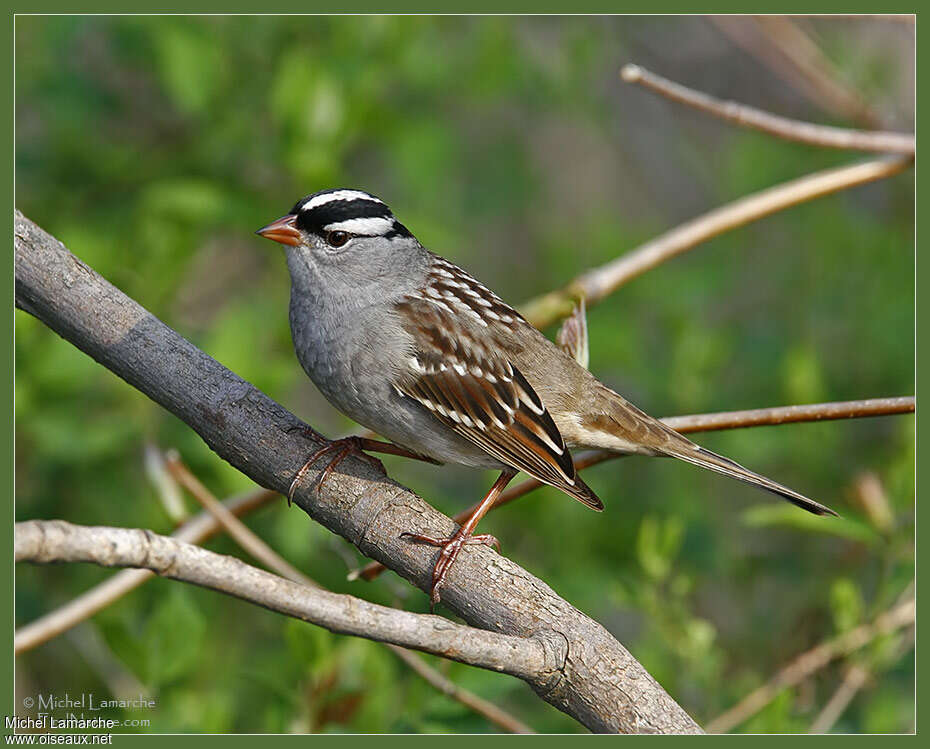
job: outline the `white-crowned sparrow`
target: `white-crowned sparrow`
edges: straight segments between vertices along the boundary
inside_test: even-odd
[[[779,495],[812,513],[836,515],[831,509],[697,445],[613,392],[529,324],[521,315],[459,267],[425,249],[380,199],[360,190],[340,189],[319,192],[299,200],[289,213],[256,233],[285,245],[291,278],[290,322],[297,356],[305,371],[328,400],[346,415],[414,454],[443,462],[501,470],[501,475],[474,514],[449,540],[408,534],[412,539],[442,547],[433,575],[432,601],[436,603],[446,572],[466,541],[494,542],[492,537],[471,535],[475,527],[513,476],[520,470],[597,510],[604,509],[600,500],[576,473],[569,448],[595,448],[653,456],[670,456],[744,481]],[[371,443],[342,442],[334,463],[353,450]]]

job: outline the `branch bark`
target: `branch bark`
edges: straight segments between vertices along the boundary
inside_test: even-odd
[[[74,257],[62,244],[17,212],[14,227],[16,303],[85,352],[190,425],[219,456],[260,484],[283,494],[308,454],[319,446],[296,417],[189,343]],[[541,697],[596,732],[698,733],[700,729],[608,631],[560,598],[544,583],[487,547],[474,546],[463,554],[451,571],[443,602],[472,626],[523,638],[535,637],[545,642],[558,666],[544,677],[528,680]],[[451,535],[455,524],[405,488],[383,476],[365,461],[346,459],[319,490],[298,490],[295,502],[314,519],[426,591],[430,586],[435,551],[402,540],[402,531]]]
[[[509,674],[528,681],[547,679],[558,666],[556,655],[542,639],[507,635],[458,624],[432,614],[416,614],[371,603],[355,597],[297,583],[248,565],[240,560],[141,529],[78,526],[62,521],[44,521],[33,520],[15,524],[15,560],[44,564],[58,562],[88,562],[107,567],[130,567],[150,570],[162,576],[218,591],[336,632],[415,649],[483,668]]]
[[[577,300],[583,299],[589,308],[629,281],[656,266],[716,236],[795,205],[845,189],[893,176],[910,166],[913,160],[906,158],[878,159],[821,171],[767,189],[739,199],[680,225],[604,265],[582,274],[563,288],[530,300],[521,307],[521,312],[535,327],[542,328],[570,314]]]
[[[153,571],[134,569],[121,571],[58,608],[16,630],[14,638],[14,654],[18,655],[42,644],[89,618],[121,597],[127,594],[154,576]],[[203,543],[222,529],[219,523],[210,515],[203,513],[193,518],[177,529],[171,536],[177,540],[197,544]],[[224,507],[235,516],[243,515],[265,505],[278,496],[277,492],[261,489],[225,500]]]
[[[848,119],[870,128],[881,128],[881,119],[859,93],[843,80],[842,74],[809,37],[786,17],[764,16],[742,17],[717,15],[706,17],[734,42],[788,84],[803,93],[809,101],[822,109],[843,119]]]
[[[839,687],[834,693],[810,726],[808,733],[813,734],[827,734],[849,705],[855,696],[869,680],[869,672],[863,667],[857,664],[852,664],[848,667]]]
[[[822,643],[800,655],[777,673],[771,680],[748,695],[735,706],[708,723],[707,728],[708,733],[724,733],[728,732],[755,714],[771,701],[784,689],[796,685],[837,658],[845,656],[866,645],[877,637],[914,624],[916,613],[916,602],[911,597],[878,616],[872,622],[861,625],[841,635]]]
[[[722,100],[672,81],[633,64],[622,67],[621,76],[624,81],[640,85],[669,99],[723,119],[736,125],[753,129],[787,140],[830,148],[911,155],[915,153],[915,139],[913,135],[894,132],[859,130],[821,125],[779,116],[736,102]]]
[[[289,563],[230,511],[209,491],[183,462],[175,451],[171,451],[165,459],[165,465],[173,477],[193,495],[205,510],[209,512],[239,546],[266,567],[282,577],[309,587],[322,587],[318,582],[308,577]],[[460,687],[423,661],[418,655],[394,644],[384,643],[392,652],[430,685],[474,711],[504,730],[513,733],[527,734],[534,733],[528,726],[494,704]]]
[[[273,497],[281,497],[277,493],[264,490],[219,502],[177,458],[174,468],[180,467],[192,482],[187,488],[206,508],[204,512],[179,528],[171,537],[199,544],[214,533],[235,526],[239,535],[252,535],[252,543],[242,548],[261,550],[260,560],[281,576],[308,585],[318,585],[281,558],[245,525],[238,516],[261,506]],[[14,639],[14,651],[17,655],[39,645],[70,629],[130,592],[156,574],[148,570],[128,569],[121,571],[67,603],[16,631]],[[483,716],[503,730],[513,733],[534,733],[530,727],[494,704],[458,686],[412,652],[398,646],[386,645],[417,674],[435,688]],[[166,477],[169,468],[156,448],[150,446],[146,458],[153,457],[164,467]],[[210,500],[216,501],[218,505],[211,505]]]

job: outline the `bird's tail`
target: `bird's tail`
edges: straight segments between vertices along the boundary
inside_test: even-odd
[[[755,473],[729,459],[691,443],[688,450],[685,446],[668,449],[667,455],[722,474],[761,488],[773,493],[814,514],[838,516],[835,511],[761,475]]]

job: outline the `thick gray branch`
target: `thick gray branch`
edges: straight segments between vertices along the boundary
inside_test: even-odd
[[[185,340],[67,251],[63,245],[17,212],[14,226],[16,304],[190,425],[218,455],[264,487],[285,493],[295,473],[318,444],[304,432],[299,419]],[[537,637],[550,646],[562,668],[547,677],[528,680],[542,698],[597,732],[697,733],[700,729],[608,631],[558,597],[547,585],[486,546],[470,546],[453,567],[443,591],[444,603],[472,626],[524,638]],[[362,460],[345,460],[318,492],[307,488],[297,493],[296,502],[311,517],[426,591],[429,586],[436,550],[402,540],[404,530],[431,535],[452,534],[456,525],[413,493],[382,475]]]
[[[150,570],[162,576],[218,591],[333,631],[412,648],[484,668],[507,673],[526,680],[545,678],[558,666],[542,641],[491,632],[457,624],[438,616],[412,613],[371,603],[355,597],[299,584],[249,565],[240,560],[141,529],[78,526],[62,521],[40,521],[34,520],[15,524],[15,560],[39,563],[88,562],[108,567],[130,567]]]

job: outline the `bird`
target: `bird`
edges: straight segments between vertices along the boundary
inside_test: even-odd
[[[307,470],[325,452],[337,453],[316,479],[322,482],[337,463],[353,452],[366,456],[372,450],[501,472],[469,518],[448,538],[405,532],[404,538],[441,549],[432,573],[431,605],[438,603],[449,570],[466,543],[499,544],[493,536],[474,534],[476,525],[519,471],[601,512],[605,505],[575,470],[571,450],[588,448],[657,457],[672,457],[762,488],[816,515],[837,515],[832,509],[702,447],[639,409],[607,386],[530,324],[522,315],[462,268],[425,248],[379,197],[359,189],[339,188],[316,192],[299,199],[288,213],[255,232],[284,246],[291,280],[289,319],[296,355],[303,369],[326,399],[349,418],[388,440],[339,439],[316,451],[294,478],[289,498]]]

